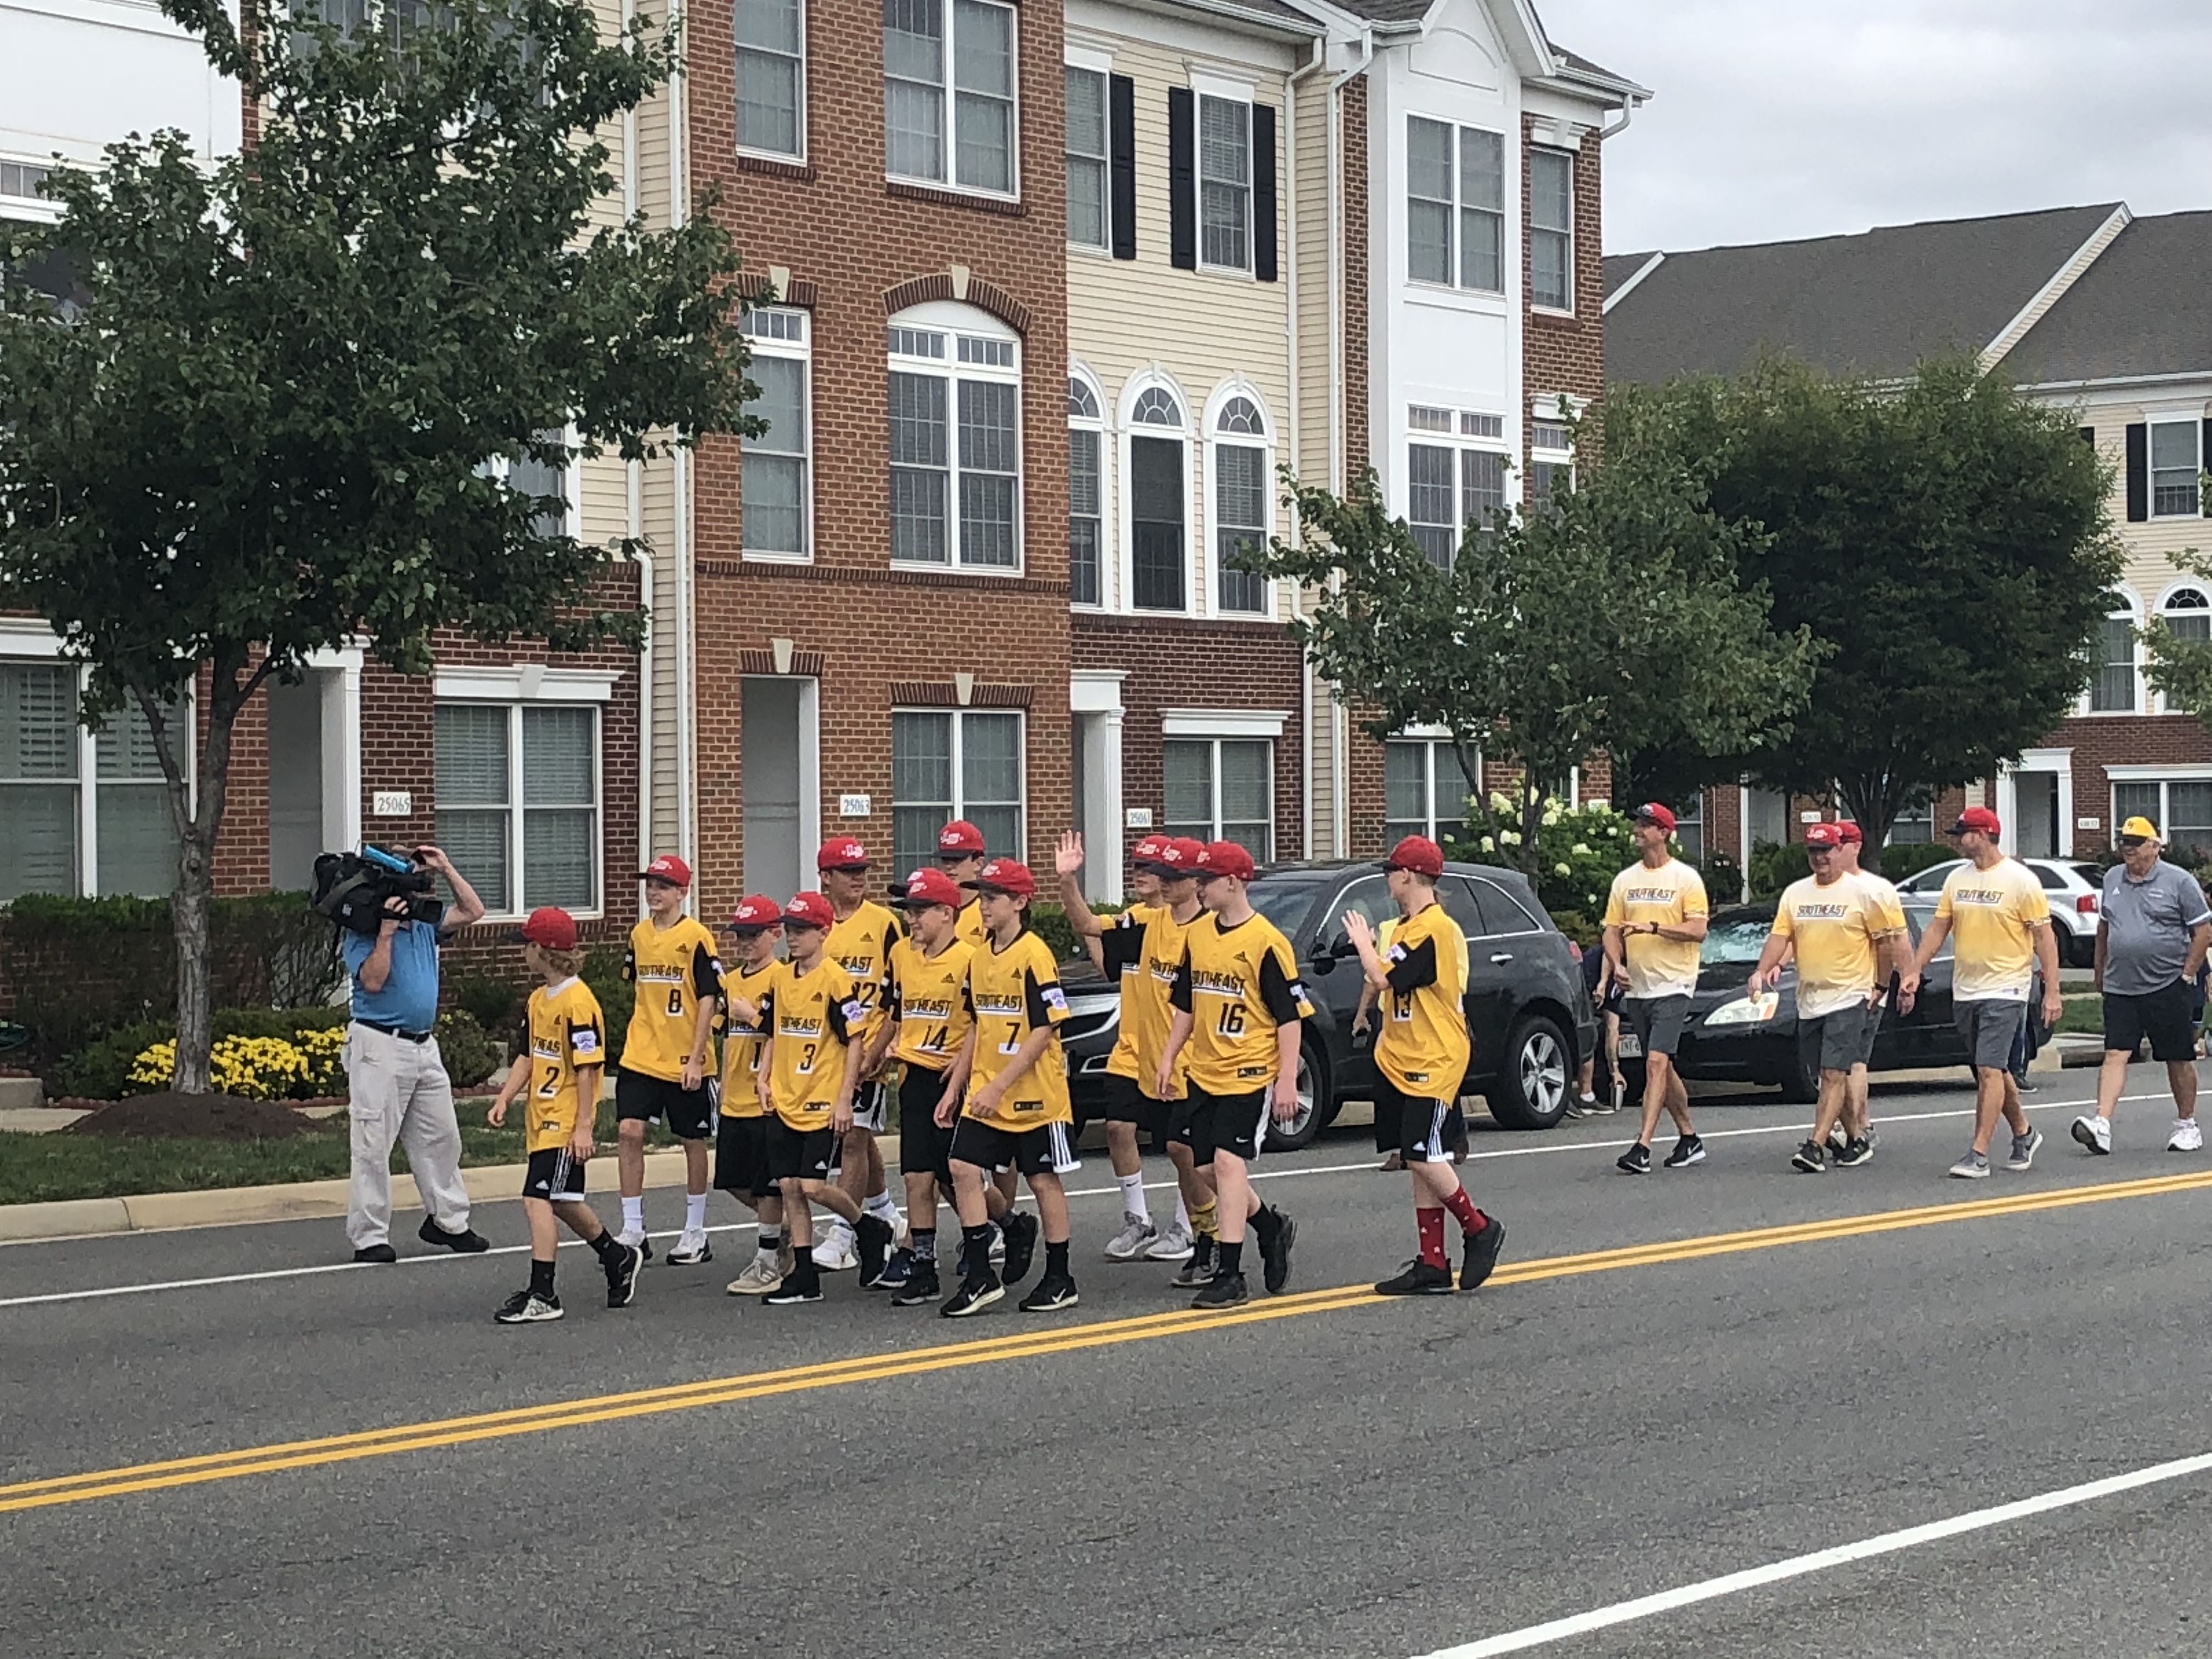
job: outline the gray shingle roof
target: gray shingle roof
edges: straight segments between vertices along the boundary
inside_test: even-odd
[[[1986,347],[2114,210],[2117,204],[2106,204],[1997,216],[1876,228],[1866,234],[1670,254],[1607,315],[1607,368],[1612,380],[1652,384],[1688,373],[1736,373],[1767,349],[1781,349],[1832,372],[1891,376],[1909,373],[1922,359],[1942,350]]]
[[[2003,367],[2008,376],[2024,385],[2212,370],[2212,210],[2136,219],[2006,357]]]
[[[1628,253],[1604,255],[1601,259],[1603,291],[1608,297],[1654,257],[1651,251]]]

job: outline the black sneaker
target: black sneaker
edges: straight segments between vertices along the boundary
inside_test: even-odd
[[[1669,1169],[1684,1168],[1705,1161],[1705,1151],[1701,1138],[1692,1133],[1680,1136],[1674,1151],[1664,1159],[1664,1166]]]
[[[1832,1127],[1826,1143],[1826,1147],[1832,1153],[1839,1154],[1849,1146],[1850,1136],[1839,1121]]]
[[[901,1307],[925,1305],[938,1301],[942,1294],[936,1262],[918,1261],[913,1261],[908,1278],[894,1291],[890,1299],[892,1306]]]
[[[1826,1170],[1826,1158],[1824,1146],[1820,1142],[1809,1139],[1800,1146],[1791,1160],[1794,1168],[1802,1172],[1813,1173],[1825,1173]]]
[[[1485,1212],[1483,1227],[1474,1233],[1463,1235],[1463,1259],[1459,1286],[1462,1291],[1474,1291],[1492,1275],[1506,1233],[1503,1222],[1498,1217]]]
[[[1264,1285],[1269,1294],[1279,1294],[1287,1282],[1291,1263],[1291,1253],[1297,1231],[1295,1223],[1278,1209],[1263,1206],[1255,1217],[1255,1230],[1262,1261]]]
[[[1455,1287],[1449,1268],[1437,1267],[1418,1257],[1407,1263],[1404,1268],[1393,1278],[1376,1284],[1374,1289],[1377,1294],[1387,1297],[1451,1294]]]
[[[514,1293],[495,1312],[495,1320],[502,1324],[558,1322],[565,1315],[556,1295],[539,1296],[528,1288]]]
[[[1079,1298],[1075,1281],[1067,1273],[1055,1273],[1048,1271],[1041,1279],[1031,1292],[1018,1304],[1019,1310],[1025,1312],[1053,1311],[1076,1305]]]
[[[1650,1150],[1648,1146],[1639,1143],[1632,1146],[1616,1161],[1616,1167],[1624,1172],[1634,1175],[1648,1175],[1652,1168]]]
[[[1193,1252],[1170,1282],[1176,1288],[1195,1288],[1211,1283],[1215,1276],[1218,1239],[1212,1236],[1198,1235],[1194,1237]]]
[[[1250,1297],[1244,1275],[1240,1272],[1214,1276],[1194,1297],[1190,1305],[1194,1310],[1223,1310],[1243,1305],[1249,1302]]]
[[[902,1288],[908,1282],[915,1268],[916,1260],[910,1247],[900,1247],[892,1252],[876,1283],[867,1287],[896,1290]]]
[[[1006,1250],[999,1275],[1004,1285],[1017,1284],[1026,1276],[1033,1260],[1042,1226],[1037,1218],[1027,1212],[1011,1210],[1001,1224]]]
[[[365,1264],[390,1265],[398,1261],[397,1251],[387,1243],[359,1248],[354,1251],[352,1260],[356,1263]]]
[[[982,1274],[969,1277],[940,1309],[941,1317],[956,1318],[975,1315],[1005,1296],[1005,1285],[997,1274],[987,1269]]]
[[[646,1259],[644,1251],[636,1245],[623,1245],[618,1238],[616,1243],[622,1254],[614,1262],[604,1264],[607,1286],[608,1304],[610,1308],[626,1308],[634,1301],[640,1272]]]
[[[1873,1155],[1873,1148],[1870,1143],[1863,1138],[1855,1138],[1847,1142],[1844,1149],[1835,1155],[1834,1162],[1838,1168],[1856,1167],[1870,1160]]]
[[[470,1229],[465,1228],[458,1233],[447,1231],[427,1215],[417,1234],[425,1243],[448,1249],[458,1254],[477,1254],[490,1249],[489,1241]]]
[[[818,1269],[810,1265],[797,1269],[785,1279],[779,1288],[762,1297],[764,1305],[794,1305],[819,1303],[823,1299]]]
[[[854,1225],[860,1283],[864,1288],[875,1288],[882,1277],[895,1234],[893,1227],[879,1217],[864,1212]]]

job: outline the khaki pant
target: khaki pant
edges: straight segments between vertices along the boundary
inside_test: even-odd
[[[460,1177],[461,1140],[450,1083],[434,1037],[418,1044],[356,1022],[349,1026],[343,1058],[350,1092],[351,1166],[348,1234],[355,1249],[388,1243],[392,1206],[391,1161],[394,1145],[404,1146],[415,1182],[431,1217],[447,1231],[463,1232],[469,1225],[469,1201]]]

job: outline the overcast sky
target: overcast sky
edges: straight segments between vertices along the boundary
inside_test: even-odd
[[[1654,90],[1656,97],[1605,150],[1607,250],[1684,249],[1864,230],[1869,226],[2119,200],[2140,215],[2212,206],[2212,0],[1536,0],[1550,34],[1559,43]]]

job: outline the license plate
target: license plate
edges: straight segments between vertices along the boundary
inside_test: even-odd
[[[1633,1033],[1623,1032],[1619,1036],[1617,1048],[1618,1056],[1624,1059],[1642,1057],[1644,1052],[1639,1038]]]

